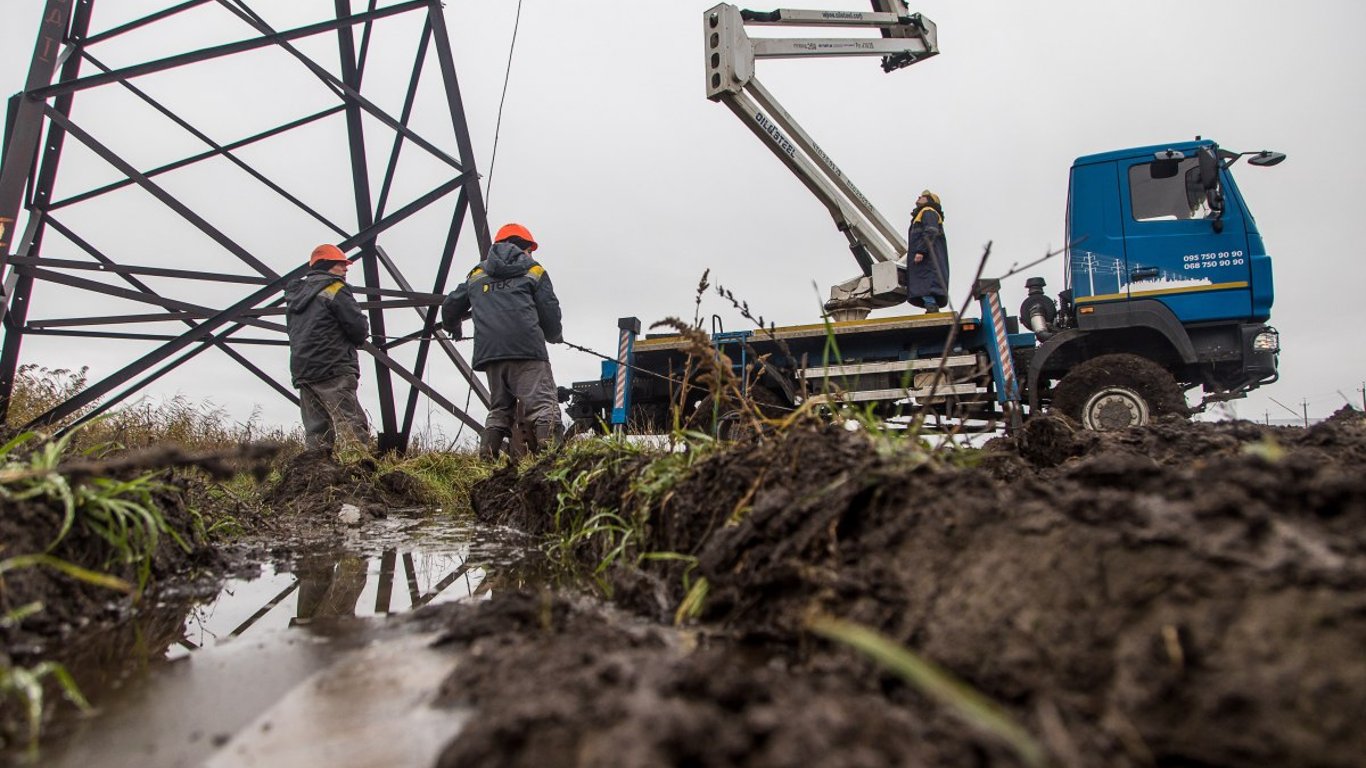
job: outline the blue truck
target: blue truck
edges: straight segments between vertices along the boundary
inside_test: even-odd
[[[1201,139],[1087,155],[1073,163],[1068,197],[1064,287],[1056,300],[1044,293],[1044,280],[1034,277],[1016,316],[1004,313],[998,280],[981,280],[975,288],[980,317],[948,312],[821,321],[813,324],[728,331],[715,326],[708,335],[716,356],[734,369],[745,397],[777,413],[811,400],[815,404],[854,403],[889,418],[927,414],[960,430],[1016,424],[1033,413],[1062,413],[1090,429],[1109,430],[1144,424],[1166,414],[1188,414],[1213,402],[1234,399],[1276,380],[1280,336],[1268,323],[1273,299],[1271,259],[1230,169],[1241,157],[1256,166],[1272,166],[1285,158],[1274,152],[1235,153]],[[683,334],[640,335],[640,322],[624,317],[618,326],[618,360],[604,361],[600,379],[573,383],[568,411],[577,429],[658,432],[680,423],[723,432],[740,416],[739,402],[717,402],[718,394],[685,373],[696,368],[697,340]]]
[[[752,11],[721,3],[702,14],[706,97],[728,108],[822,203],[845,238],[861,273],[832,287],[821,323],[728,332],[713,326],[707,350],[700,350],[696,332],[641,337],[635,318],[620,319],[616,359],[605,360],[600,379],[574,383],[568,411],[577,428],[659,431],[680,423],[721,431],[743,411],[741,400],[776,410],[853,402],[880,416],[932,415],[957,426],[1019,425],[1026,416],[1050,409],[1095,430],[1118,429],[1239,397],[1277,379],[1278,333],[1268,324],[1273,297],[1271,260],[1230,169],[1242,157],[1252,166],[1275,166],[1285,155],[1268,151],[1236,153],[1202,139],[1081,156],[1072,166],[1068,198],[1064,288],[1056,301],[1044,293],[1045,280],[1031,277],[1018,315],[1004,312],[998,280],[980,280],[973,290],[980,317],[951,313],[870,318],[871,311],[905,306],[906,241],[756,77],[756,63],[763,59],[877,56],[888,74],[931,59],[939,54],[937,26],[898,0],[871,0],[871,12],[802,10]],[[881,37],[750,38],[747,26],[876,30]],[[731,367],[740,386],[723,391],[689,377],[700,351]],[[1185,395],[1196,388],[1203,394],[1192,405]]]

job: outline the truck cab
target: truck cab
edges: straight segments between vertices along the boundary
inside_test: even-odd
[[[1275,379],[1279,336],[1267,325],[1274,296],[1271,263],[1255,221],[1229,169],[1242,156],[1252,154],[1251,165],[1270,166],[1285,159],[1279,152],[1236,153],[1220,148],[1216,142],[1197,140],[1121,150],[1079,157],[1071,168],[1067,214],[1068,247],[1060,326],[1063,331],[1043,343],[1032,361],[1029,381],[1033,405],[1047,397],[1057,379],[1061,410],[1086,421],[1078,385],[1066,381],[1073,371],[1099,357],[1122,354],[1142,358],[1168,373],[1181,392],[1200,386],[1205,394],[1197,408],[1211,401],[1233,399]],[[1153,402],[1143,403],[1160,411],[1185,409],[1185,401],[1166,391]],[[1164,380],[1157,389],[1171,390]]]
[[[1216,144],[1206,141],[1124,150],[1079,158],[1072,167],[1068,206],[1069,222],[1068,283],[1078,308],[1150,300],[1158,302],[1183,323],[1229,320],[1268,320],[1273,296],[1270,263],[1254,220],[1246,206],[1228,169],[1218,164]],[[1208,180],[1202,176],[1201,156],[1214,173]],[[1077,317],[1083,327],[1095,316],[1093,311]],[[1106,190],[1118,190],[1118,194],[1101,194]]]

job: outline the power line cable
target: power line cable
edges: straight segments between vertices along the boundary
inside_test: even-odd
[[[501,122],[510,78],[510,74],[520,23],[520,18],[522,7],[522,0],[518,0],[513,32],[505,71],[505,75],[495,127],[495,133],[491,155],[487,182],[484,197],[484,205],[487,212],[491,199],[491,190],[501,127]]]
[[[1272,402],[1290,412],[1294,416],[1298,418],[1300,417],[1300,413],[1274,398],[1267,396]]]

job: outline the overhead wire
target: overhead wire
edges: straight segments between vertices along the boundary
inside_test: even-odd
[[[522,0],[518,0],[512,37],[510,42],[505,73],[495,125],[495,130],[484,194],[485,218],[489,206],[501,128],[501,123],[510,80],[510,75],[520,24],[520,18],[522,7]],[[466,424],[462,420],[451,443],[452,447],[459,441]],[[464,409],[468,411],[474,387],[471,381]],[[487,229],[487,220],[484,225]]]
[[[484,197],[485,210],[487,211],[491,197],[492,184],[501,127],[501,123],[510,79],[510,75],[520,23],[520,18],[522,7],[522,0],[518,0],[513,31],[508,54],[504,81],[496,120],[494,137]]]

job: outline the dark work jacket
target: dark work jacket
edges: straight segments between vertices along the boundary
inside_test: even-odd
[[[347,374],[360,375],[357,348],[365,341],[369,329],[367,320],[355,301],[352,291],[343,278],[320,271],[313,271],[292,282],[285,289],[287,308],[286,318],[290,348],[290,372],[295,387]]]
[[[942,307],[946,302],[949,273],[949,263],[946,240],[943,230],[942,215],[931,206],[924,206],[916,211],[909,230],[906,268],[908,297],[914,304],[923,296],[934,296]],[[926,258],[919,263],[914,263],[914,254],[925,253]]]
[[[506,360],[549,360],[546,343],[562,341],[561,309],[548,274],[528,253],[509,242],[499,242],[491,247],[485,260],[469,273],[465,281],[447,296],[442,306],[442,326],[453,333],[466,316],[472,316],[474,323],[474,346],[471,366],[482,371],[488,363]]]

